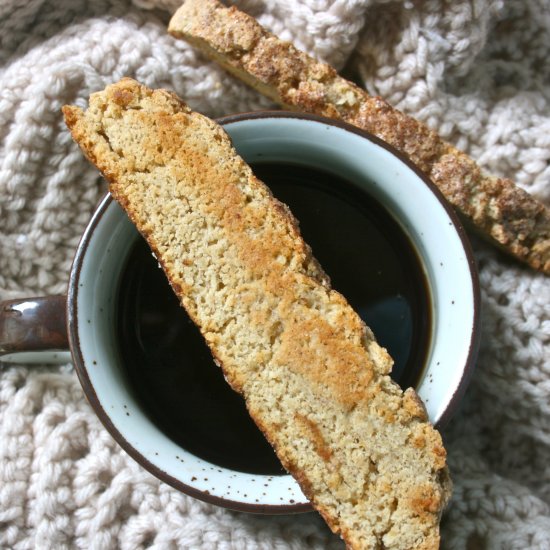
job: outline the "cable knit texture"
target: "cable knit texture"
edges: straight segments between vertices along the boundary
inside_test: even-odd
[[[148,86],[172,88],[195,109],[212,116],[268,107],[270,103],[199,55],[190,46],[167,35],[166,24],[179,3],[174,0],[138,0],[134,2],[67,0],[5,0],[0,6],[0,299],[64,292],[71,260],[80,236],[106,185],[74,145],[62,121],[60,107],[67,102],[84,106],[89,94],[124,76],[133,76]],[[370,93],[381,95],[398,108],[422,120],[479,161],[490,173],[510,177],[547,204],[550,200],[550,6],[549,0],[389,1],[375,0],[242,0],[236,4],[274,32],[358,79]],[[90,410],[71,366],[35,367],[0,365],[0,549],[130,549],[145,548],[264,549],[343,548],[315,513],[295,516],[266,517],[235,513],[188,498],[156,480],[123,453]],[[476,373],[460,410],[444,432],[456,490],[442,523],[443,549],[550,549],[550,279],[515,263],[473,237],[482,287],[482,343]]]

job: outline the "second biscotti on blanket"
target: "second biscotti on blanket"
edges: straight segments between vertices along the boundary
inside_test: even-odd
[[[318,61],[267,31],[253,18],[233,7],[227,8],[217,0],[186,0],[170,21],[169,32],[188,41],[237,76],[267,96],[287,108],[296,109],[344,120],[379,137],[403,153],[430,177],[446,197],[472,226],[508,252],[537,269],[550,275],[550,209],[508,179],[486,175],[471,158],[440,138],[437,133],[418,121],[393,108],[381,98],[369,96],[367,92],[338,75],[332,67]]]
[[[172,94],[162,90],[150,90],[127,78],[92,96],[86,112],[74,107],[64,107],[67,124],[84,152],[109,180],[111,194],[119,201],[152,248],[180,300],[201,331],[232,387],[244,396],[250,414],[272,444],[283,465],[295,478],[334,532],[340,533],[351,549],[391,549],[438,548],[440,515],[451,493],[445,454],[439,433],[427,422],[424,408],[412,388],[404,392],[390,379],[391,359],[343,297],[333,289],[301,237],[296,222],[288,208],[276,200],[235,151],[225,131],[209,119],[192,111]]]

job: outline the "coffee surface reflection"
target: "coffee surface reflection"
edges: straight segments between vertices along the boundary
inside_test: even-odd
[[[180,306],[165,277],[144,241],[140,240],[132,250],[119,285],[119,316],[117,322],[123,364],[134,392],[149,416],[166,434],[185,449],[217,465],[251,473],[276,475],[284,473],[273,451],[249,417],[241,397],[230,388],[212,357],[198,330]],[[327,173],[305,167],[284,164],[258,163],[253,168],[257,176],[271,188],[275,196],[287,204],[299,221],[302,235],[331,279],[333,287],[344,295],[396,361],[392,376],[403,387],[415,386],[422,371],[418,368],[425,360],[430,341],[430,299],[426,281],[417,256],[402,229],[379,204],[353,184]]]

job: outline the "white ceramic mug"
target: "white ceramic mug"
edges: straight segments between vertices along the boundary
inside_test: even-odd
[[[4,361],[50,359],[69,345],[75,367],[87,398],[107,429],[122,447],[144,467],[162,480],[192,496],[237,510],[267,513],[287,513],[310,510],[309,503],[292,476],[254,474],[226,468],[195,455],[176,443],[153,422],[133,392],[122,365],[115,323],[119,279],[132,246],[140,237],[118,204],[107,195],[95,212],[79,244],[71,271],[67,296],[11,301],[0,304],[0,352]],[[414,247],[427,281],[431,304],[428,348],[424,359],[415,366],[418,370],[417,392],[425,403],[430,420],[440,427],[450,418],[465,391],[476,358],[478,343],[479,288],[474,262],[464,230],[456,216],[439,193],[421,172],[379,139],[348,125],[304,114],[277,112],[260,112],[226,117],[220,121],[230,135],[237,150],[248,163],[267,162],[303,165],[345,178],[360,192],[370,196],[395,219]],[[20,354],[30,351],[34,354],[47,348],[51,356]]]

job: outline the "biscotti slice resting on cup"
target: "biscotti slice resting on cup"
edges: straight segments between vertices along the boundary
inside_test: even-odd
[[[217,0],[187,0],[172,17],[168,29],[170,33],[191,43],[212,59],[271,99],[288,109],[295,109],[343,120],[376,135],[403,153],[432,179],[449,202],[460,212],[467,223],[507,252],[536,269],[550,274],[550,209],[508,179],[495,177],[484,173],[473,159],[442,139],[424,124],[393,108],[379,97],[372,97],[364,90],[343,78],[330,66],[319,62],[287,42],[282,41],[262,27],[255,19],[233,7],[227,8]]]
[[[425,410],[413,389],[403,392],[389,375],[393,362],[343,296],[336,292],[299,233],[298,224],[287,207],[278,201],[238,155],[225,131],[215,122],[191,110],[173,94],[163,90],[151,90],[128,78],[92,95],[86,112],[74,106],[64,106],[65,121],[85,154],[107,178],[113,197],[122,205],[159,260],[177,296],[202,333],[230,385],[243,396],[251,416],[272,445],[285,468],[295,477],[302,489],[335,533],[341,534],[350,549],[406,548],[438,548],[440,517],[452,489],[440,434],[428,423]]]

